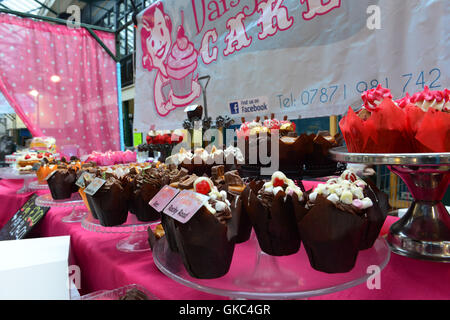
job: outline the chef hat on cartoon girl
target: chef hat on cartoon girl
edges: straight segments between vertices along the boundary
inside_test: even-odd
[[[170,17],[164,12],[163,3],[158,1],[157,3],[148,8],[144,13],[142,19],[141,38],[141,42],[143,53],[142,63],[144,68],[150,71],[152,70],[154,65],[152,59],[152,57],[149,52],[147,46],[146,42],[148,38],[152,36],[152,32],[155,25],[155,18],[156,10],[160,11],[164,17],[165,23],[170,35],[172,28],[172,23]]]

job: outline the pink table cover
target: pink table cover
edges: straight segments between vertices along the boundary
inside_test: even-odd
[[[85,294],[99,290],[109,290],[133,283],[142,285],[160,299],[195,300],[228,299],[226,297],[209,294],[186,287],[167,277],[158,270],[154,262],[150,251],[134,253],[119,252],[116,248],[117,242],[129,235],[95,233],[86,230],[78,223],[64,223],[60,220],[70,212],[70,208],[52,208],[41,222],[33,231],[31,236],[42,237],[71,235],[71,245],[70,264],[77,264],[81,270],[81,283],[80,294]],[[411,259],[391,253],[390,261],[381,274],[381,289],[368,289],[365,283],[336,293],[310,298],[312,300],[374,300],[395,299],[446,300],[450,299],[450,269],[448,264]],[[385,234],[388,230],[390,225],[398,219],[389,216],[380,234]],[[2,198],[6,190],[0,189]]]
[[[17,194],[17,191],[21,189],[24,183],[23,180],[9,180],[1,179],[0,182],[0,228],[2,228],[9,220],[26,202],[31,196],[34,192],[30,192],[21,194]]]

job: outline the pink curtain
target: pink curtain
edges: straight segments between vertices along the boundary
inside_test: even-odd
[[[0,90],[30,131],[33,136],[50,136],[56,138],[57,145],[63,154],[80,156],[96,151],[120,150],[120,139],[118,114],[116,63],[87,31],[82,28],[71,29],[66,26],[25,19],[5,14],[0,14]],[[95,32],[111,50],[115,53],[114,35],[106,32]]]

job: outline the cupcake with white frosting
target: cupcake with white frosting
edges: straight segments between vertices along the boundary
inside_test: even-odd
[[[300,247],[300,235],[296,226],[297,216],[302,216],[305,210],[303,206],[304,200],[304,195],[300,188],[290,179],[287,178],[283,173],[278,171],[273,174],[270,181],[263,184],[255,182],[244,193],[247,197],[246,207],[260,246],[265,253],[276,256],[283,256],[296,253]],[[258,186],[261,186],[258,191]]]
[[[194,192],[208,196],[208,200],[194,215],[189,221],[183,224],[175,220],[174,223],[174,229],[169,229],[166,231],[174,231],[178,251],[182,258],[185,268],[192,277],[204,279],[209,279],[221,277],[227,273],[231,264],[235,244],[234,240],[236,233],[232,226],[231,220],[233,216],[231,204],[228,200],[226,191],[219,191],[214,185],[211,179],[204,177],[198,177],[194,183]]]
[[[386,217],[381,210],[374,192],[364,181],[359,178],[350,170],[346,170],[340,177],[328,180],[325,184],[320,184],[309,193],[306,206],[310,210],[298,223],[299,231],[302,236],[302,241],[309,258],[312,267],[317,270],[329,273],[337,273],[348,272],[354,267],[359,250],[370,248],[376,240]]]

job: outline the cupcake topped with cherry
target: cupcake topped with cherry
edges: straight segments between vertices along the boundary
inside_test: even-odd
[[[269,195],[272,196],[276,196],[279,192],[283,192],[286,196],[288,195],[293,196],[293,194],[296,194],[299,201],[303,201],[303,193],[299,187],[295,184],[293,180],[287,178],[285,174],[279,171],[273,173],[270,181],[265,183],[262,188],[259,192],[259,197],[265,197]]]
[[[200,177],[195,180],[194,185],[194,191],[201,194],[208,196],[209,198],[208,202],[204,204],[205,208],[212,214],[215,215],[219,222],[224,223],[232,217],[230,207],[230,203],[227,199],[227,195],[226,191],[219,191],[210,178],[204,177]]]

